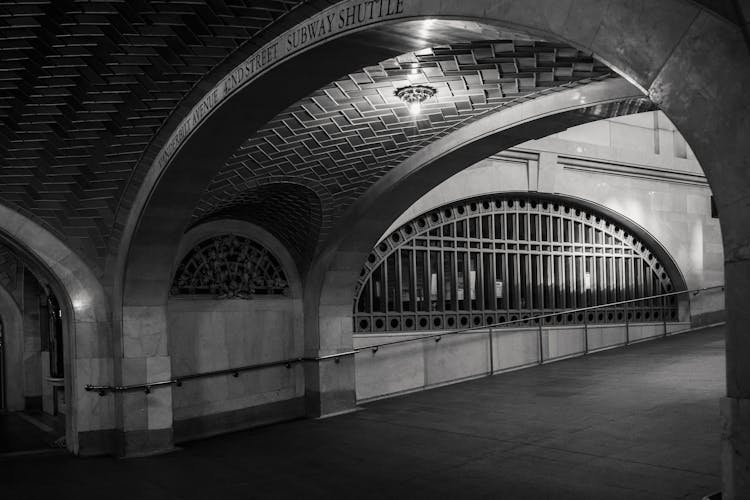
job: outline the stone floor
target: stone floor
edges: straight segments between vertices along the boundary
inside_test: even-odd
[[[32,451],[42,451],[56,448],[55,441],[64,435],[64,416],[54,417],[38,412],[28,412],[0,413],[0,458],[6,455],[12,455]]]
[[[368,404],[361,411],[328,419],[291,422],[191,443],[180,451],[157,457],[122,460],[108,458],[40,457],[0,461],[0,497],[11,499],[61,498],[152,499],[381,498],[592,499],[698,499],[719,489],[718,399],[723,393],[724,363],[722,330],[715,328],[519,371]]]

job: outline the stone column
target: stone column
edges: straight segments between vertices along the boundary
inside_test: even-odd
[[[114,453],[115,405],[113,394],[101,396],[96,392],[84,390],[86,385],[108,385],[112,383],[113,364],[110,322],[90,317],[80,311],[75,311],[76,318],[72,326],[73,332],[69,337],[74,345],[64,347],[70,354],[71,361],[65,368],[65,383],[68,388],[67,393],[71,395],[67,405],[67,425],[66,433],[68,449],[79,455],[86,456]]]
[[[122,313],[122,354],[120,370],[121,385],[143,384],[163,381],[171,379],[171,361],[168,354],[166,309],[161,306],[124,306]],[[138,390],[124,392],[117,395],[121,418],[121,426],[118,442],[118,454],[125,456],[141,456],[164,452],[173,449],[172,414],[172,385],[164,385],[152,388],[149,392]]]
[[[719,207],[723,229],[726,233],[724,240],[725,255],[726,301],[728,317],[726,329],[726,354],[727,396],[721,399],[722,447],[721,453],[723,480],[723,499],[739,499],[750,498],[750,308],[748,304],[750,297],[750,246],[746,238],[737,238],[750,230],[750,200],[743,200],[732,205]]]
[[[352,330],[352,303],[353,291],[350,281],[350,273],[336,271],[344,264],[340,258],[330,266],[323,279],[325,292],[321,294],[321,287],[308,284],[305,291],[305,357],[323,356],[350,351],[353,347]],[[337,414],[353,410],[356,405],[355,382],[355,360],[353,354],[337,358],[305,363],[306,405],[308,416],[319,417]]]

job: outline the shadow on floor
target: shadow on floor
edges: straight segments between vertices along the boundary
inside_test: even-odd
[[[0,414],[0,456],[8,454],[15,454],[45,450],[64,448],[64,441],[60,441],[64,434],[64,416],[53,417],[41,412],[12,412]]]

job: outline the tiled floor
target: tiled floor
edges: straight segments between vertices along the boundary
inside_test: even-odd
[[[104,458],[45,457],[0,462],[0,497],[17,499],[81,498],[132,499],[372,498],[551,499],[643,499],[698,498],[719,489],[718,399],[723,394],[724,364],[722,330],[712,329],[373,403],[358,412],[329,419],[296,421],[193,443],[176,452],[158,457],[123,460]]]

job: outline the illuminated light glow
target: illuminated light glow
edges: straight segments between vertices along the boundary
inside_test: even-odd
[[[411,86],[402,87],[396,90],[393,94],[408,106],[411,113],[415,115],[421,112],[421,104],[437,93],[436,89],[432,87],[423,85],[409,85]]]
[[[79,312],[89,308],[91,305],[91,297],[85,293],[81,293],[72,299],[72,305],[75,311]]]

